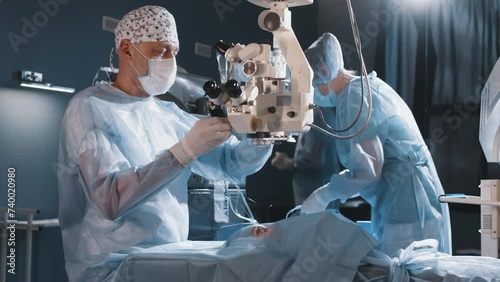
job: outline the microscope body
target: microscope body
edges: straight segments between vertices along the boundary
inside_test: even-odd
[[[273,33],[274,48],[269,44],[262,44],[252,43],[245,46],[221,43],[217,48],[231,65],[236,65],[240,64],[247,81],[242,82],[231,78],[219,87],[212,83],[204,88],[213,106],[217,105],[225,107],[229,121],[236,133],[252,139],[254,144],[267,144],[277,141],[293,141],[292,136],[309,130],[309,126],[313,121],[313,114],[311,105],[313,102],[312,71],[291,27],[291,17],[287,1],[264,1],[248,0],[253,3],[262,6],[267,6],[271,8],[261,13],[258,21],[261,28]],[[290,79],[287,78],[287,65],[290,70]],[[295,1],[293,5],[298,6],[300,1]],[[303,3],[311,4],[310,0]]]

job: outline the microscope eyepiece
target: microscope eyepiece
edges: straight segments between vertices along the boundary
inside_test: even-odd
[[[203,89],[206,95],[211,99],[217,99],[221,94],[221,90],[220,88],[214,80],[210,80],[206,82],[205,82],[203,86]]]
[[[225,84],[225,89],[228,94],[230,98],[238,98],[241,96],[242,92],[240,85],[237,80],[233,79],[229,79]]]

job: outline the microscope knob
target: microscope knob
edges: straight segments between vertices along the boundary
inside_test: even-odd
[[[218,98],[219,97],[221,92],[220,89],[217,84],[214,80],[212,80],[205,82],[205,84],[203,85],[203,89],[205,93],[209,98],[214,99]]]
[[[232,43],[226,43],[222,40],[220,40],[214,45],[214,49],[216,49],[219,53],[219,54],[223,55],[230,49],[234,47],[234,44]]]
[[[242,91],[240,85],[237,80],[231,79],[227,81],[225,85],[225,89],[228,94],[230,98],[237,98],[241,96]]]

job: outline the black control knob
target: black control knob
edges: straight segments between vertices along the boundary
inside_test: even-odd
[[[241,95],[242,91],[240,85],[237,80],[231,79],[225,83],[225,89],[228,94],[230,98],[239,98]]]
[[[228,49],[235,47],[233,43],[226,43],[221,40],[220,40],[214,45],[214,49],[215,49],[222,55],[224,55]]]
[[[274,113],[276,112],[276,108],[273,106],[269,107],[268,108],[267,110],[269,111],[267,112]]]
[[[297,114],[293,111],[291,111],[287,113],[287,116],[290,118],[294,118],[296,115]]]
[[[215,99],[219,97],[221,93],[221,89],[220,88],[214,80],[212,80],[205,82],[205,84],[203,85],[203,89],[206,95],[211,99]]]

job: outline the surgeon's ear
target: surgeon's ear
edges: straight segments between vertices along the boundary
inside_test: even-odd
[[[131,52],[132,44],[128,39],[125,39],[120,42],[120,52],[122,56],[126,57],[130,60],[132,56]]]

